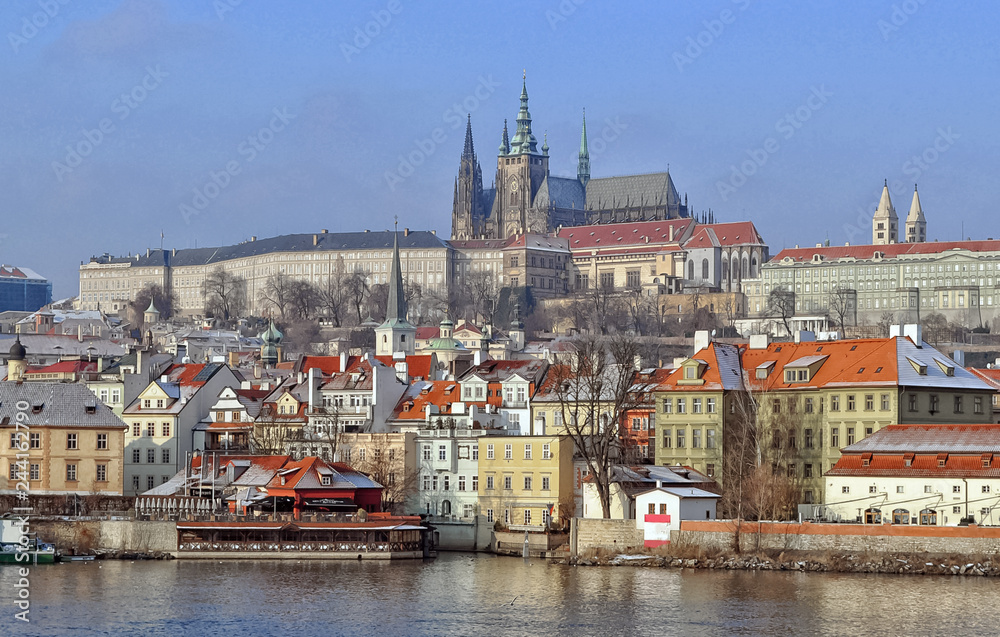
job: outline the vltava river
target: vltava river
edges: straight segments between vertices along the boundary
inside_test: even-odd
[[[601,635],[856,635],[874,633],[893,635],[993,635],[1000,632],[1000,581],[982,578],[716,571],[621,567],[569,567],[536,560],[465,554],[444,554],[433,562],[357,562],[199,561],[75,563],[34,567],[30,581],[31,624],[13,620],[15,568],[0,567],[0,635],[222,635],[252,637],[259,635]]]

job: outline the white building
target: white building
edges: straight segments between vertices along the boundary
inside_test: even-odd
[[[681,520],[711,520],[716,518],[716,505],[721,496],[695,487],[673,486],[661,486],[659,482],[655,488],[636,495],[636,527],[644,532],[645,547],[656,547],[670,542],[670,531],[679,530]]]

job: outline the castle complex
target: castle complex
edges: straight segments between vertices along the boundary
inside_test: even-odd
[[[554,177],[549,173],[549,147],[545,139],[540,149],[533,133],[525,83],[522,89],[514,136],[510,139],[505,121],[497,158],[497,171],[492,187],[483,188],[482,170],[474,148],[470,115],[458,175],[455,182],[452,218],[452,239],[502,239],[521,233],[545,234],[565,226],[672,219],[690,216],[687,201],[682,202],[668,172],[591,179],[590,160],[585,117],[583,124],[576,177]]]

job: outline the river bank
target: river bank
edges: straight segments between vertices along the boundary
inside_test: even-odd
[[[580,566],[619,566],[760,571],[789,571],[835,573],[893,574],[1000,577],[1000,559],[996,556],[967,556],[920,554],[842,554],[829,552],[818,555],[813,552],[783,552],[773,555],[762,553],[750,555],[716,554],[698,554],[683,548],[675,554],[665,551],[661,554],[638,555],[614,554],[606,552],[593,552],[589,555],[559,561],[566,564]]]

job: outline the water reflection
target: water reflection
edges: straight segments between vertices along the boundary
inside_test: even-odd
[[[81,634],[202,635],[228,633],[247,635],[664,635],[859,634],[882,628],[894,634],[995,633],[1000,617],[995,601],[996,582],[981,578],[851,575],[726,571],[702,571],[628,567],[584,568],[484,555],[446,554],[431,562],[192,562],[115,562],[56,565],[31,570],[32,623],[28,626],[13,623],[14,568],[0,569],[1,634],[50,635]]]

